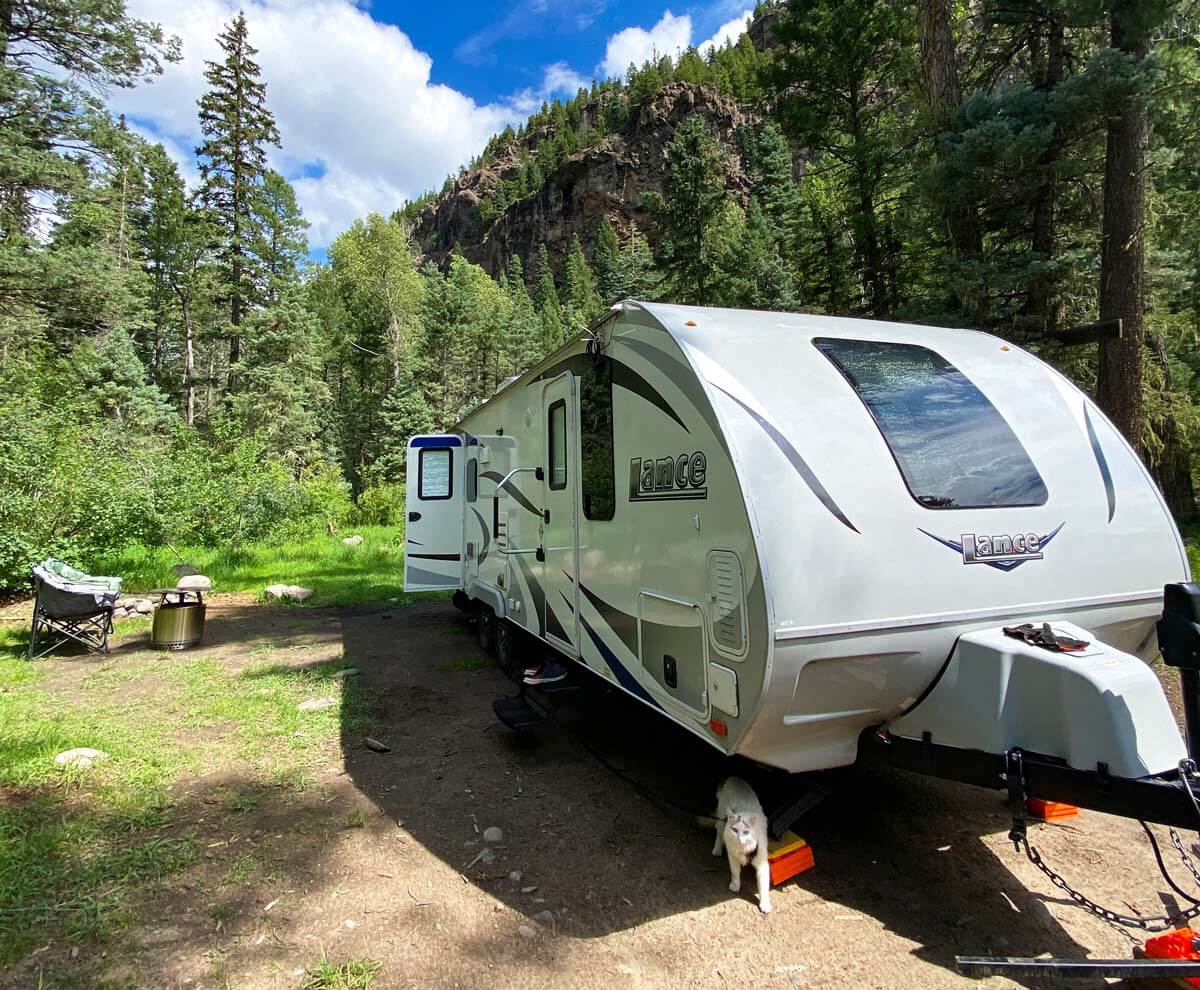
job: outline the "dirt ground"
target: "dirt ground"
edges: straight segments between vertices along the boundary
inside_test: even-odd
[[[559,710],[562,722],[531,738],[517,737],[495,721],[490,702],[516,689],[497,669],[457,670],[455,660],[477,652],[471,627],[445,602],[400,609],[278,609],[219,599],[210,609],[205,652],[233,668],[248,663],[244,643],[257,638],[277,645],[271,660],[301,668],[340,656],[360,669],[388,754],[373,752],[349,729],[329,746],[320,787],[265,794],[246,811],[231,812],[211,795],[236,791],[243,769],[236,764],[178,783],[172,828],[198,830],[206,852],[165,891],[144,895],[133,908],[129,943],[105,960],[105,977],[147,987],[296,988],[316,959],[369,958],[383,963],[373,987],[898,987],[1013,986],[1007,980],[967,981],[954,968],[955,954],[1129,957],[1132,938],[1069,904],[1006,840],[1008,820],[999,794],[897,773],[849,773],[833,796],[796,827],[815,849],[816,867],[775,891],[769,917],[757,910],[748,873],[739,896],[728,892],[725,862],[711,857],[711,835],[684,814],[656,806],[600,762],[595,753],[643,786],[686,806],[708,806],[723,768],[706,748],[634,704],[601,692],[574,699]],[[1168,899],[1138,824],[1086,811],[1065,825],[1034,827],[1033,843],[1084,892],[1107,905],[1159,914]],[[25,987],[98,962],[54,939],[0,976],[0,987]],[[222,889],[219,879],[248,851],[267,864],[258,882]],[[118,647],[113,659],[135,666],[154,658],[142,635]],[[68,682],[93,660],[56,660]],[[481,832],[500,827],[502,841],[484,844]]]

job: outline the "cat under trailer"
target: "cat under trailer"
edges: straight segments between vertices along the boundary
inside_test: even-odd
[[[414,437],[408,445],[406,589],[452,591],[479,618],[480,638],[512,670],[521,637],[531,637],[581,674],[599,678],[723,753],[799,776],[870,761],[1002,790],[1020,756],[1022,793],[1152,821],[1196,826],[1195,773],[1162,687],[1147,663],[1160,648],[1182,671],[1190,738],[1199,738],[1200,598],[1180,535],[1146,467],[1091,399],[1055,370],[1018,346],[981,332],[819,316],[701,308],[627,301],[440,434]],[[1066,653],[1004,632],[1023,625],[1084,646]]]

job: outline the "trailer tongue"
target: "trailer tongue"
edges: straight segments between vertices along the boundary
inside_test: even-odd
[[[962,635],[933,687],[901,717],[864,735],[863,757],[909,770],[1010,792],[1015,820],[1023,821],[1026,797],[1059,801],[1135,819],[1188,828],[1200,827],[1200,778],[1196,771],[1200,733],[1200,584],[1168,584],[1158,633],[1165,663],[1180,669],[1190,752],[1186,751],[1156,674],[1142,661],[1095,640],[1086,630],[1067,622],[1052,623],[1052,633],[1086,643],[1082,649],[1066,652],[1028,642],[995,628]]]

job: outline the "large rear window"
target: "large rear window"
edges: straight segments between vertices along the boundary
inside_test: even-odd
[[[1046,503],[1047,487],[1015,434],[989,400],[963,373],[931,349],[911,344],[816,337],[813,342],[840,371],[868,409],[883,436],[914,499],[930,509],[1034,506]]]

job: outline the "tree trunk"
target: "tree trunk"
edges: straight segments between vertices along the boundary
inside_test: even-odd
[[[186,425],[193,426],[195,418],[195,362],[193,342],[193,323],[190,308],[186,294],[180,293],[180,299],[184,329],[184,383],[185,389],[184,420]]]
[[[920,0],[918,14],[922,68],[927,102],[929,107],[937,157],[942,158],[943,150],[938,135],[950,129],[952,117],[962,102],[961,84],[958,73],[957,55],[952,30],[952,0]],[[975,203],[969,200],[964,203],[942,201],[947,228],[947,243],[952,259],[957,260],[982,254],[982,237]],[[986,325],[986,308],[981,298],[970,298],[955,292],[956,302],[979,325]]]
[[[1143,317],[1145,278],[1144,259],[1145,157],[1150,134],[1147,108],[1136,98],[1130,98],[1108,122],[1104,185],[1099,314],[1101,320],[1122,319],[1123,337],[1101,343],[1098,382],[1098,402],[1140,455],[1143,448],[1142,356],[1144,334]],[[1134,34],[1122,24],[1123,8],[1132,6],[1138,0],[1124,0],[1115,7],[1112,19],[1112,46],[1142,60],[1150,50],[1146,34]]]
[[[1055,171],[1062,148],[1063,136],[1056,131],[1037,163],[1042,175],[1041,185],[1034,200],[1030,243],[1031,251],[1047,260],[1055,258],[1057,238],[1056,218],[1058,185]],[[1024,313],[1039,320],[1043,332],[1048,334],[1057,330],[1061,317],[1061,303],[1054,298],[1053,280],[1045,274],[1036,274],[1031,279]],[[1065,26],[1062,17],[1053,16],[1046,41],[1045,67],[1041,74],[1038,88],[1047,93],[1052,92],[1062,80],[1065,72]]]

